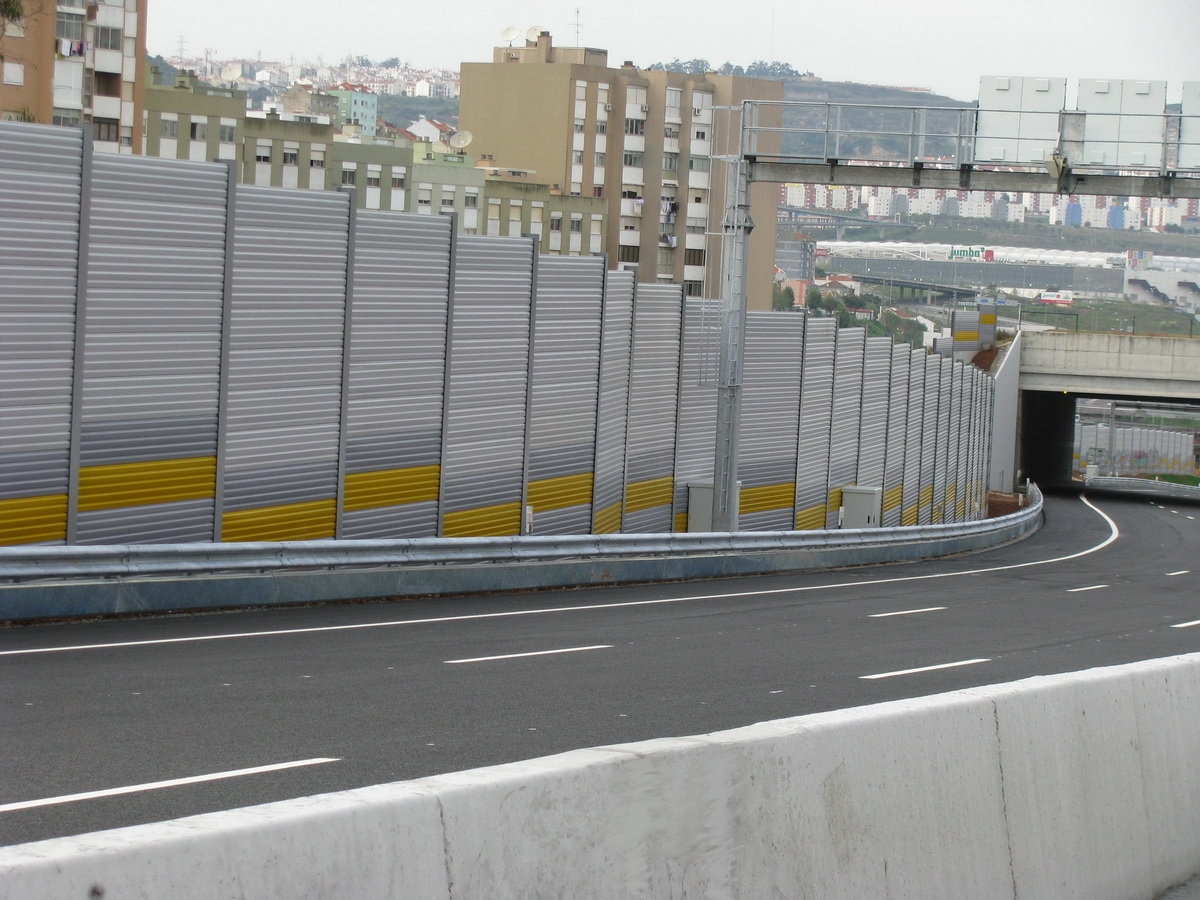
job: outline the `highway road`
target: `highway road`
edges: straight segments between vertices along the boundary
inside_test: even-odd
[[[19,627],[0,630],[0,842],[12,844],[488,765],[584,747],[720,730],[761,721],[1011,680],[1200,651],[1200,507],[1138,499],[1048,496],[1045,527],[1031,539],[993,551],[919,564],[674,584]]]

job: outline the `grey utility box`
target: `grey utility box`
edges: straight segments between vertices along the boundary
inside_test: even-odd
[[[842,488],[843,519],[842,527],[849,529],[879,528],[881,524],[882,501],[883,491],[882,487],[859,486],[850,486]]]
[[[714,489],[712,480],[702,482],[688,482],[688,491],[687,532],[712,532],[713,493]],[[740,492],[741,482],[737,481],[736,486],[738,494],[735,498],[735,509],[740,499]]]

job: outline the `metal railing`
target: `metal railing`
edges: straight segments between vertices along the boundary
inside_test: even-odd
[[[1200,486],[1192,486],[1146,478],[1111,476],[1094,476],[1085,479],[1085,486],[1089,489],[1111,492],[1153,496],[1181,500],[1200,502]]]
[[[1067,167],[1075,173],[1124,172],[1200,175],[1200,117],[1170,113],[1138,115],[1067,110],[1051,112],[983,109],[973,106],[909,106],[819,102],[747,101],[745,110],[746,154],[753,159],[786,162],[858,164],[878,167],[915,165],[933,168],[1001,168],[1006,170],[1046,172],[1049,166]]]

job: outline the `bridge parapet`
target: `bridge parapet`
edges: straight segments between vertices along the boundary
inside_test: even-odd
[[[1019,389],[1024,390],[1064,392],[1113,396],[1137,396],[1191,400],[1200,398],[1200,341],[1184,338],[1104,333],[1050,332],[1025,332],[1023,338],[1020,360]]]

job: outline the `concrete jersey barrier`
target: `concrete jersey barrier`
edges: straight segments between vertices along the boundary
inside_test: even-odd
[[[889,898],[1147,900],[1200,870],[1200,653],[771,722],[704,736],[582,750],[541,759],[156,824],[0,849],[0,895],[8,898],[89,897],[225,900],[229,898],[562,898]]]

